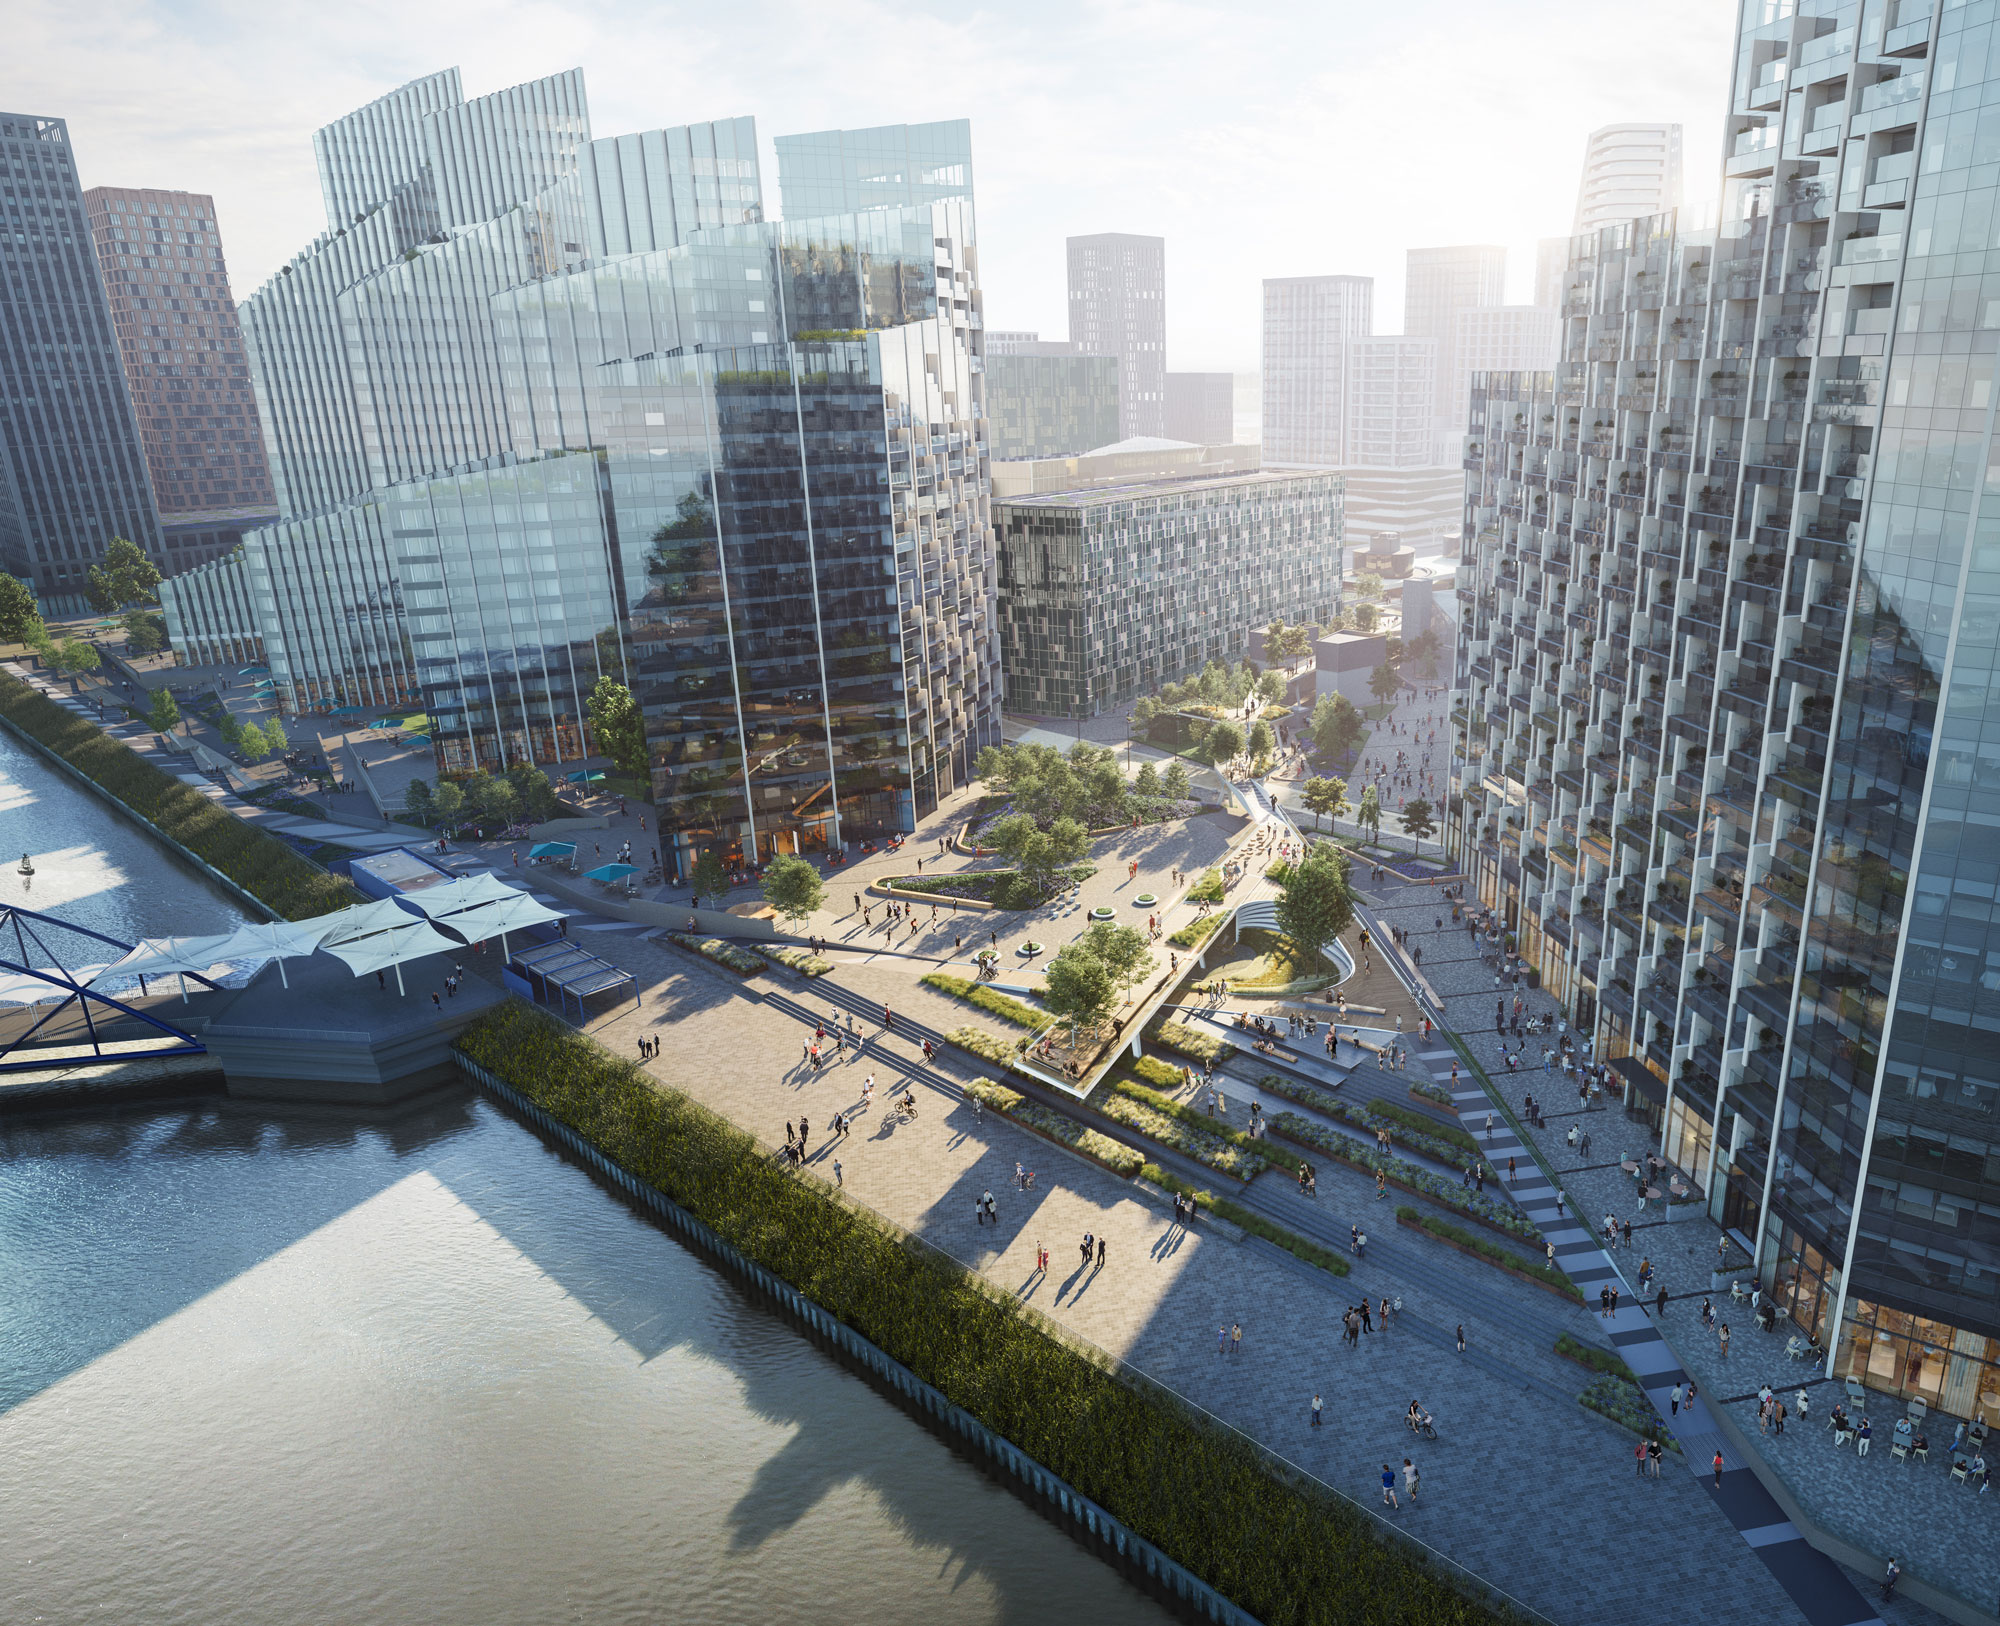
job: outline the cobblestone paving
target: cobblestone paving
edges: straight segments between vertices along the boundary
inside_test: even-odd
[[[1337,1280],[1264,1243],[1174,1230],[1164,1203],[990,1114],[976,1115],[956,1088],[976,1072],[953,1050],[925,1069],[913,1030],[980,1020],[966,1006],[916,983],[950,935],[917,936],[915,955],[843,947],[837,911],[824,928],[835,943],[836,973],[813,983],[759,976],[747,985],[656,942],[620,938],[617,958],[638,976],[644,1000],[593,1026],[603,1040],[629,1054],[641,1031],[663,1040],[652,1070],[776,1145],[802,1113],[812,1122],[813,1170],[845,1189],[1364,1504],[1378,1503],[1380,1464],[1414,1457],[1423,1475],[1419,1504],[1386,1515],[1555,1622],[1623,1621],[1630,1613],[1620,1578],[1645,1554],[1648,1592],[1723,1618],[1799,1619],[1783,1590],[1730,1531],[1692,1475],[1635,1476],[1629,1434],[1575,1405],[1585,1376],[1550,1349],[1559,1331],[1587,1333],[1590,1317],[1570,1304],[1393,1226],[1362,1175],[1323,1169],[1316,1203],[1267,1174],[1242,1198],[1338,1245],[1356,1220],[1372,1226],[1368,1258]],[[1211,862],[1234,821],[1202,820],[1179,832],[1143,832],[1139,883],[1114,868],[1108,892],[1162,887],[1162,870]],[[860,1016],[866,1049],[815,1074],[801,1057],[809,1019],[834,1011]],[[1363,1293],[1404,1301],[1402,1313],[1349,1349],[1340,1342],[1339,1314]],[[1415,1395],[1440,1419],[1442,1440],[1414,1448],[1399,1419]],[[833,1112],[855,1108],[872,1072],[877,1102],[843,1142],[825,1143]],[[913,1080],[921,1105],[915,1122],[889,1123],[883,1097]],[[1086,1230],[1108,1241],[1105,1267],[1081,1269],[1076,1244]],[[1050,914],[1029,926],[1053,944],[1082,920]],[[1217,1355],[1217,1327],[1243,1325],[1243,1355]],[[973,1201],[989,1188],[1000,1202],[997,1227],[975,1222]],[[896,1010],[898,1035],[884,1039],[875,1017],[883,1000]],[[1326,1397],[1327,1426],[1307,1427],[1313,1392]],[[1016,1163],[1038,1171],[1036,1190],[1016,1189]],[[1038,1244],[1053,1256],[1046,1277],[1031,1268]],[[1515,1515],[1495,1517],[1496,1494]],[[1177,904],[1168,929],[1190,912]]]

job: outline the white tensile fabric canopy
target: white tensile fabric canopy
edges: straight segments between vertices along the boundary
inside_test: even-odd
[[[318,946],[330,949],[336,944],[388,929],[417,923],[418,917],[400,906],[394,898],[386,898],[316,917],[306,924],[319,928]]]
[[[479,872],[439,886],[426,888],[401,895],[402,901],[432,920],[489,903],[525,896],[522,892],[490,872]]]
[[[507,953],[506,934],[537,924],[562,919],[565,912],[545,905],[524,893],[512,892],[507,896],[437,919],[434,924],[463,936],[469,944],[497,936],[501,939],[503,954]]]
[[[77,980],[94,982],[115,977],[163,976],[187,973],[206,975],[215,967],[234,958],[228,951],[238,938],[237,932],[215,935],[143,939],[119,959],[101,968],[91,977]]]
[[[399,994],[405,991],[400,967],[406,962],[457,949],[461,946],[426,922],[397,909],[402,924],[386,923],[371,931],[356,932],[321,944],[325,951],[344,961],[357,977],[394,966],[397,972]]]

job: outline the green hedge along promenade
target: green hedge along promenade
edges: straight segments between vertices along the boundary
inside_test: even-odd
[[[1364,1514],[1158,1391],[1142,1387],[1038,1326],[970,1273],[901,1239],[813,1178],[787,1169],[731,1124],[546,1014],[514,1000],[478,1018],[458,1042],[465,1055],[702,1220],[755,1262],[774,1272],[1270,1626],[1462,1626],[1511,1618],[1459,1592],[1422,1558],[1382,1536]]]

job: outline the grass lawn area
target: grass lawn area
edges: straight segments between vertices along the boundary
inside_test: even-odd
[[[1203,978],[1226,977],[1233,988],[1279,990],[1298,984],[1330,980],[1339,975],[1337,968],[1317,952],[1308,957],[1282,935],[1265,929],[1247,928],[1240,930],[1236,944],[1211,950],[1210,964],[1202,974]],[[1227,952],[1229,959],[1218,962],[1216,956]]]

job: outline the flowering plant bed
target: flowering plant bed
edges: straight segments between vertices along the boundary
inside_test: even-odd
[[[1636,1382],[1607,1373],[1594,1378],[1578,1397],[1579,1404],[1638,1435],[1649,1439],[1659,1434],[1666,1449],[1679,1453],[1681,1449],[1678,1443],[1663,1431],[1658,1413]]]
[[[1211,1061],[1220,1066],[1236,1053],[1236,1047],[1227,1041],[1177,1022],[1162,1020],[1155,1023],[1145,1036],[1162,1048],[1206,1064]]]
[[[1447,1088],[1433,1083],[1415,1082],[1408,1087],[1412,1098],[1429,1105],[1457,1114],[1459,1109],[1455,1099]]]
[[[1266,1165],[1287,1162],[1267,1146],[1157,1092],[1114,1074],[1089,1095],[1086,1105],[1101,1115],[1158,1143],[1246,1183]]]
[[[1212,914],[1189,922],[1170,934],[1167,940],[1174,947],[1193,950],[1198,948],[1222,925],[1224,917],[1219,914]]]
[[[1037,1008],[987,987],[976,981],[943,972],[930,972],[919,979],[922,984],[960,1000],[1017,1027],[1038,1029],[1048,1023],[1049,1017]]]

